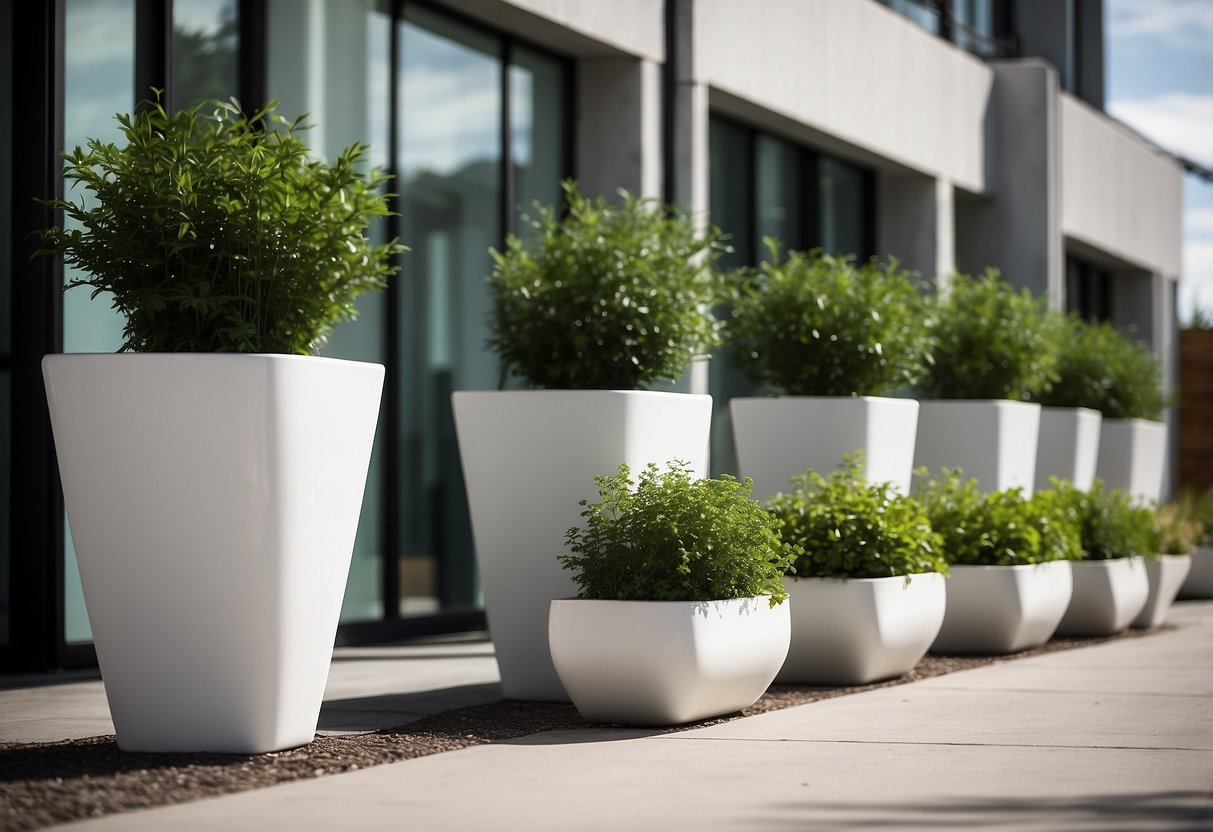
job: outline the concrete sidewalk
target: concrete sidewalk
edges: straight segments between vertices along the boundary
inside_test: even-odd
[[[1179,628],[1154,635],[998,664],[896,687],[880,689],[679,733],[656,735],[640,730],[556,732],[199,802],[121,814],[75,825],[102,830],[181,830],[346,829],[495,830],[987,828],[1207,830],[1213,828],[1213,602],[1179,604],[1171,616]],[[472,700],[494,695],[483,666],[467,676]],[[453,647],[471,653],[468,662],[488,661],[482,644]]]

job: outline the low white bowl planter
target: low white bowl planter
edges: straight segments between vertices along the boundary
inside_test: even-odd
[[[1099,411],[1087,408],[1067,407],[1042,407],[1036,465],[1035,490],[1044,490],[1050,488],[1050,477],[1068,481],[1082,491],[1090,490],[1094,480],[1099,450],[1102,416]]]
[[[936,474],[946,467],[963,469],[965,477],[977,479],[981,489],[987,492],[1021,487],[1026,498],[1032,494],[1036,473],[1037,447],[1041,408],[1039,404],[1002,400],[934,400],[920,402],[919,423],[914,462],[914,467],[925,466]]]
[[[384,371],[380,365],[292,355],[183,354],[47,355],[43,368],[65,499],[99,663],[120,748],[136,751],[209,751],[261,753],[305,744],[313,739],[326,682],[368,468]]]
[[[783,683],[856,685],[901,675],[916,666],[937,636],[945,614],[945,579],[940,573],[922,573],[909,576],[862,579],[810,578],[785,578],[784,583],[790,594],[792,638],[787,658],[776,679]]]
[[[625,601],[574,599],[553,600],[550,606],[549,639],[554,667],[580,714],[589,721],[653,725],[680,724],[738,711],[753,704],[769,686],[787,655],[790,631],[788,602],[771,607],[767,596],[700,602]]]
[[[1180,589],[1179,597],[1195,599],[1213,599],[1213,547],[1202,546],[1196,548],[1192,555],[1192,563],[1188,574]]]
[[[1131,626],[1145,628],[1157,627],[1164,623],[1171,606],[1190,571],[1193,562],[1191,555],[1161,555],[1156,558],[1144,558],[1149,586],[1147,598],[1143,609],[1133,621]]]
[[[1167,429],[1165,423],[1138,419],[1104,419],[1102,424],[1096,476],[1104,480],[1107,487],[1128,491],[1137,502],[1152,503],[1161,499],[1167,443]]]
[[[1057,630],[1057,635],[1076,636],[1103,636],[1115,634],[1128,627],[1144,607],[1149,590],[1149,583],[1143,558],[1132,557],[1107,560],[1085,560],[1072,562],[1073,576],[1073,594],[1070,605]]]
[[[1053,635],[1069,605],[1073,587],[1070,561],[1052,561],[1033,565],[999,565],[991,566],[952,564],[946,586],[947,602],[943,625],[932,647],[933,652],[950,653],[1008,654],[1043,644]]]
[[[643,391],[523,391],[454,392],[452,399],[486,611],[505,696],[512,699],[565,701],[569,699],[553,666],[548,644],[548,612],[550,601],[576,594],[576,586],[558,562],[567,530],[581,522],[579,500],[596,498],[595,476],[614,474],[625,461],[635,473],[651,462],[661,466],[673,459],[685,460],[698,476],[706,476],[711,412],[711,396]]]
[[[918,423],[918,401],[884,397],[787,397],[733,398],[729,404],[739,471],[754,480],[753,497],[762,501],[789,489],[789,480],[811,468],[824,475],[837,468],[847,453],[863,450],[862,473],[871,482],[892,482],[901,493],[909,493]]]

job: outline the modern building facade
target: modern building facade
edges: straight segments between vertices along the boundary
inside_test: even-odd
[[[561,178],[575,176],[587,192],[611,195],[620,187],[680,203],[732,234],[734,263],[758,262],[768,234],[790,246],[897,259],[929,276],[998,267],[1014,282],[1048,294],[1053,305],[1112,320],[1152,346],[1173,380],[1176,288],[1180,270],[1181,166],[1103,113],[1101,0],[443,0],[0,0],[0,659],[8,670],[67,667],[95,660],[57,478],[38,361],[49,351],[114,351],[122,325],[104,299],[58,289],[71,276],[49,259],[30,260],[36,230],[57,220],[37,201],[62,192],[57,151],[116,135],[112,114],[129,111],[156,86],[173,106],[233,95],[249,106],[278,98],[283,114],[310,113],[312,148],[328,157],[355,140],[370,141],[375,163],[395,173],[396,216],[376,231],[409,244],[401,276],[384,295],[363,301],[360,319],[337,332],[324,353],[385,363],[388,381],[339,638],[366,640],[482,626],[474,559],[450,406],[451,390],[496,388],[500,369],[486,347],[488,249],[522,226],[526,205],[557,200]],[[731,469],[725,401],[743,387],[720,355],[682,384],[717,396],[713,468]]]

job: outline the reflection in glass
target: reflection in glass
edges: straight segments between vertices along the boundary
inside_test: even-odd
[[[819,246],[829,254],[855,254],[862,258],[869,256],[864,239],[865,217],[865,191],[864,172],[845,163],[822,156],[819,161],[820,219],[821,224]]]
[[[805,242],[805,224],[801,207],[803,187],[799,149],[789,143],[767,135],[759,135],[756,140],[756,171],[755,188],[756,234],[760,259],[767,260],[770,254],[762,240],[771,236],[781,243],[784,250],[804,248]]]
[[[534,202],[556,205],[563,200],[559,182],[568,165],[565,156],[563,125],[566,121],[564,71],[558,60],[520,46],[514,47],[510,69],[510,121],[515,207],[525,214],[529,213]]]
[[[239,30],[235,0],[174,0],[171,7],[173,20],[172,68],[173,101],[176,108],[183,109],[201,100],[218,99],[225,100],[238,95],[238,68],[237,57]]]

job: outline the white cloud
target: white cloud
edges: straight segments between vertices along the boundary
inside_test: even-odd
[[[1213,4],[1206,0],[1113,0],[1107,4],[1106,31],[1111,39],[1147,38],[1156,39],[1170,48],[1181,49],[1206,49],[1213,38]]]
[[[1201,94],[1173,92],[1153,97],[1110,102],[1107,107],[1109,112],[1166,149],[1197,162],[1207,167],[1213,167],[1213,93]]]

